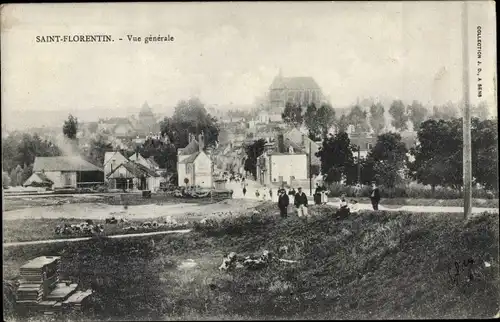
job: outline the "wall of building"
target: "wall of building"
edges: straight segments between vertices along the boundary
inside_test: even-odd
[[[194,163],[194,185],[206,188],[212,188],[211,162],[210,158],[204,153],[201,153],[196,159]]]
[[[290,182],[290,177],[292,176],[299,180],[307,179],[307,158],[306,154],[275,154],[270,156],[270,170],[268,174],[271,182],[280,182],[280,175],[283,179],[283,181]]]
[[[161,179],[160,177],[151,177],[147,178],[147,188],[152,191],[156,191],[159,190]]]
[[[73,187],[76,188],[77,186],[77,177],[76,172],[72,172],[50,171],[46,171],[48,172],[44,172],[47,177],[53,182],[54,182],[53,188]],[[66,181],[66,176],[69,180],[69,186]]]

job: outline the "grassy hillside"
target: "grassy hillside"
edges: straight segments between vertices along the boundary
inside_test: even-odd
[[[305,223],[298,218],[279,219],[272,205],[262,205],[259,215],[248,214],[197,225],[193,233],[181,236],[156,237],[154,244],[150,238],[127,240],[98,240],[91,242],[4,249],[4,278],[15,278],[19,265],[35,256],[57,254],[63,255],[63,270],[66,275],[95,290],[96,318],[133,319],[174,319],[311,318],[466,318],[493,317],[499,308],[498,247],[498,215],[481,215],[464,223],[462,216],[451,214],[420,214],[372,212],[361,213],[341,221],[332,218],[333,208],[321,206],[310,208],[316,216]],[[281,256],[299,263],[276,263],[259,271],[238,270],[226,273],[218,270],[224,253],[233,251],[247,255],[267,250],[276,251],[283,245],[288,245],[289,254]],[[179,265],[191,258],[197,265],[192,268]],[[463,266],[473,259],[474,266]],[[484,261],[492,264],[485,268]]]

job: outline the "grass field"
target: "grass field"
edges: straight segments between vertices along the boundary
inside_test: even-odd
[[[484,214],[465,222],[460,214],[413,214],[398,212],[363,212],[341,221],[332,218],[333,208],[325,206],[313,206],[310,210],[316,215],[305,223],[297,217],[280,220],[271,204],[258,206],[259,216],[249,212],[242,216],[221,219],[206,225],[197,224],[192,233],[180,236],[167,236],[118,240],[105,239],[75,243],[4,248],[4,279],[16,279],[20,265],[35,256],[59,254],[63,257],[63,274],[95,290],[95,314],[85,319],[151,319],[168,320],[191,319],[252,319],[321,318],[325,319],[442,318],[471,318],[492,317],[497,313],[499,305],[498,234],[498,215]],[[289,252],[284,258],[298,260],[296,264],[278,263],[258,271],[239,270],[225,273],[218,270],[224,253],[232,251],[243,254],[259,253],[263,250],[277,251],[283,245],[289,246]],[[474,260],[471,271],[461,263]],[[187,259],[196,262],[194,267],[182,265]],[[455,270],[455,262],[459,267],[458,275]],[[485,268],[484,261],[492,264]]]

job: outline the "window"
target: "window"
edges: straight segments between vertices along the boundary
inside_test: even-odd
[[[186,164],[186,174],[191,174],[192,170],[192,164]]]
[[[366,150],[371,150],[372,148],[372,144],[370,143],[366,143]]]

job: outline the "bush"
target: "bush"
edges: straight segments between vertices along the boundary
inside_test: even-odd
[[[459,199],[463,198],[463,192],[459,193],[459,192],[450,188],[442,187],[436,187],[434,191],[428,186],[413,183],[408,185],[391,188],[379,186],[380,193],[382,198],[406,198],[429,199]],[[334,197],[338,197],[342,194],[345,193],[347,197],[369,197],[371,188],[370,186],[363,186],[359,189],[354,186],[348,186],[338,183],[332,183],[327,187],[330,192],[329,196]],[[498,198],[498,192],[494,193],[480,188],[473,187],[472,193],[473,198],[488,199]]]

